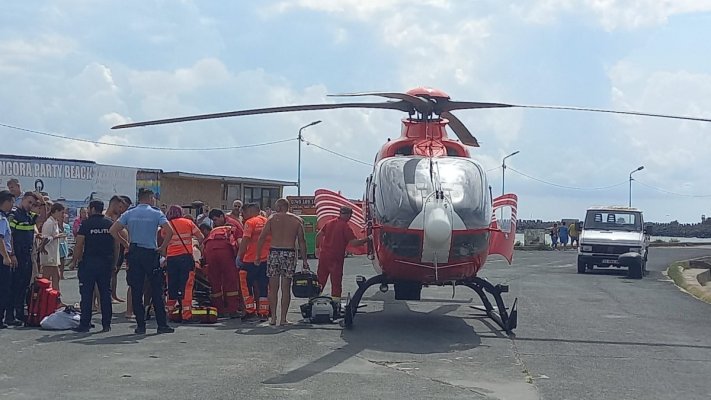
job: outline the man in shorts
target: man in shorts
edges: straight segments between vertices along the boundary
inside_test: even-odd
[[[256,252],[258,259],[255,264],[259,265],[263,261],[261,250],[267,238],[271,236],[271,245],[267,260],[267,275],[269,279],[269,285],[268,294],[271,312],[270,325],[277,325],[276,317],[277,313],[277,304],[279,288],[281,287],[281,311],[278,325],[288,325],[287,316],[291,298],[290,293],[291,280],[296,268],[297,258],[295,244],[298,241],[300,251],[303,262],[303,269],[308,271],[308,265],[303,220],[299,217],[289,212],[289,203],[287,199],[281,198],[275,202],[276,212],[267,221],[258,239]]]

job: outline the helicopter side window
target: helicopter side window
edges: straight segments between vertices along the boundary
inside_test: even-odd
[[[395,154],[396,155],[404,155],[408,156],[414,154],[413,147],[412,145],[406,145],[400,147],[396,149]]]
[[[447,155],[448,156],[452,156],[456,157],[460,156],[460,155],[456,149],[448,146],[446,147]]]

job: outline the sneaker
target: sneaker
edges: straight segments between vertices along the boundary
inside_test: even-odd
[[[19,320],[15,320],[5,323],[9,326],[16,326],[14,327],[22,326],[23,324],[23,322]]]
[[[99,332],[102,333],[107,333],[111,331],[111,327],[110,326],[106,326]]]
[[[169,326],[162,326],[164,327],[159,327],[157,328],[157,332],[158,334],[173,333],[175,332],[175,329]]]
[[[75,332],[80,333],[86,333],[90,332],[90,327],[86,326],[80,326],[73,329],[71,329]]]
[[[0,323],[0,329],[7,329],[8,327],[9,326],[1,322]]]
[[[146,333],[146,327],[144,326],[137,326],[134,331],[135,334],[141,334],[141,335]]]

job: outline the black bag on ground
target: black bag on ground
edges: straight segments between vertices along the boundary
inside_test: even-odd
[[[301,271],[293,274],[292,287],[292,293],[295,298],[312,298],[319,295],[321,289],[318,283],[317,275],[311,271]]]

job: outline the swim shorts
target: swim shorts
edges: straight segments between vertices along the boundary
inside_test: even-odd
[[[279,248],[270,248],[267,263],[267,276],[271,278],[279,276],[283,278],[287,278],[291,279],[296,269],[297,260],[295,249]]]

